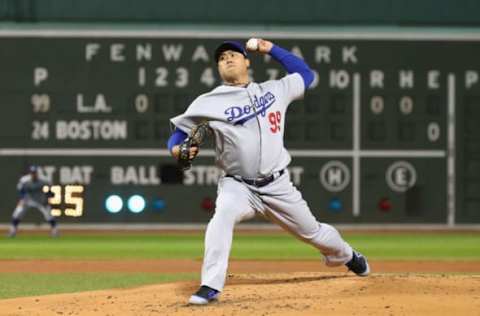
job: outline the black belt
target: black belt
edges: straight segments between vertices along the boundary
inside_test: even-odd
[[[236,176],[227,174],[226,177],[231,177],[238,181],[246,183],[246,184],[258,187],[262,187],[267,185],[274,181],[276,179],[283,175],[285,173],[285,169],[282,169],[282,170],[275,172],[268,176],[263,178],[253,179],[246,179],[239,176]]]

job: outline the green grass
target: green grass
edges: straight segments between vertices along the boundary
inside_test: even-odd
[[[371,259],[384,260],[480,260],[480,234],[467,235],[463,234],[415,234],[411,235],[399,234],[377,235],[359,234],[348,234],[343,237],[355,248],[359,250]],[[318,259],[318,253],[310,247],[288,236],[259,238],[244,236],[241,241],[234,246],[233,257],[244,259],[251,259],[255,258],[268,259]]]
[[[443,233],[437,234],[432,233],[430,234],[419,234],[375,235],[358,235],[348,239],[354,247],[357,247],[372,259],[383,260],[453,260],[457,261],[466,260],[480,260],[480,234],[447,234]]]
[[[184,280],[193,280],[197,278],[196,274],[188,273],[169,275],[153,273],[69,273],[47,274],[21,273],[0,273],[0,299],[27,296],[41,295],[61,293],[71,293],[83,291],[96,290],[115,288],[122,288],[133,287],[143,285]]]
[[[7,260],[37,259],[86,260],[109,260],[174,259],[201,259],[203,255],[203,234],[171,235],[65,235],[55,239],[45,236],[34,236],[23,233],[13,239],[0,239],[0,259]],[[450,261],[480,260],[480,233],[395,233],[383,234],[353,233],[344,235],[345,239],[355,248],[361,251],[372,260],[439,260]],[[181,280],[196,280],[199,273],[169,275],[154,273],[67,273],[45,274],[21,273],[0,273],[0,299],[15,297],[114,288],[130,287],[153,283]],[[319,256],[318,251],[284,233],[273,233],[256,235],[236,234],[230,258],[240,260],[318,260]]]
[[[21,235],[14,239],[6,239],[0,242],[0,259],[158,259],[167,258],[200,259],[203,254],[203,233],[193,235],[120,235],[116,236],[94,235],[78,236],[80,235],[64,236],[57,239],[53,239],[46,236],[35,236]],[[354,247],[360,250],[371,259],[394,260],[480,260],[480,234],[448,234],[442,233],[400,234],[390,234],[382,235],[376,234],[357,233],[344,235],[345,239]],[[318,252],[310,246],[303,243],[288,235],[280,233],[274,233],[266,235],[235,235],[231,259],[284,260],[313,260],[318,258]]]

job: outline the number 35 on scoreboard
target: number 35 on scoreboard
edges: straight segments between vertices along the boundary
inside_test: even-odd
[[[53,196],[48,199],[49,204],[52,206],[51,215],[57,217],[62,215],[62,209],[65,216],[78,217],[83,216],[84,204],[84,196],[83,198],[84,186],[82,185],[67,185],[63,186],[59,185],[54,185],[52,186],[44,186],[43,190],[45,193],[49,191],[53,193]]]

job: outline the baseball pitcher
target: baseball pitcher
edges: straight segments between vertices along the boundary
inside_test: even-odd
[[[292,159],[284,146],[285,117],[289,103],[302,97],[314,78],[314,74],[305,62],[288,51],[266,40],[256,39],[247,41],[247,49],[262,54],[268,54],[285,68],[289,74],[279,80],[273,80],[260,83],[250,82],[248,74],[250,63],[246,50],[241,43],[233,41],[222,42],[213,53],[223,84],[195,99],[184,113],[170,119],[175,128],[168,142],[168,147],[181,166],[187,168],[200,150],[200,141],[192,141],[198,134],[199,127],[204,130],[206,124],[215,138],[216,163],[225,173],[219,181],[215,212],[206,229],[204,258],[201,276],[201,288],[188,299],[190,304],[203,305],[217,299],[224,286],[235,224],[252,218],[258,214],[275,223],[296,237],[318,249],[324,257],[327,266],[345,265],[358,276],[366,276],[371,272],[366,258],[344,241],[338,231],[330,225],[318,222],[300,193],[292,183],[287,168]]]
[[[13,213],[10,230],[8,236],[11,237],[15,237],[17,233],[19,222],[29,208],[36,208],[42,213],[45,219],[51,225],[51,236],[54,237],[58,235],[57,222],[51,214],[51,208],[48,202],[49,197],[52,197],[50,191],[44,192],[44,186],[50,186],[50,184],[47,180],[42,178],[38,173],[38,168],[32,165],[29,169],[29,173],[21,177],[17,185],[17,190],[19,194],[20,198]]]

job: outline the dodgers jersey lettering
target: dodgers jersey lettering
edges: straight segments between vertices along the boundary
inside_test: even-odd
[[[216,153],[216,164],[228,174],[250,179],[263,177],[287,167],[292,159],[283,144],[286,111],[291,102],[302,97],[305,90],[304,81],[297,72],[286,76],[279,80],[273,80],[260,83],[250,83],[245,87],[222,85],[194,100],[185,113],[171,119],[172,124],[188,134],[194,125],[207,120],[215,135]]]

